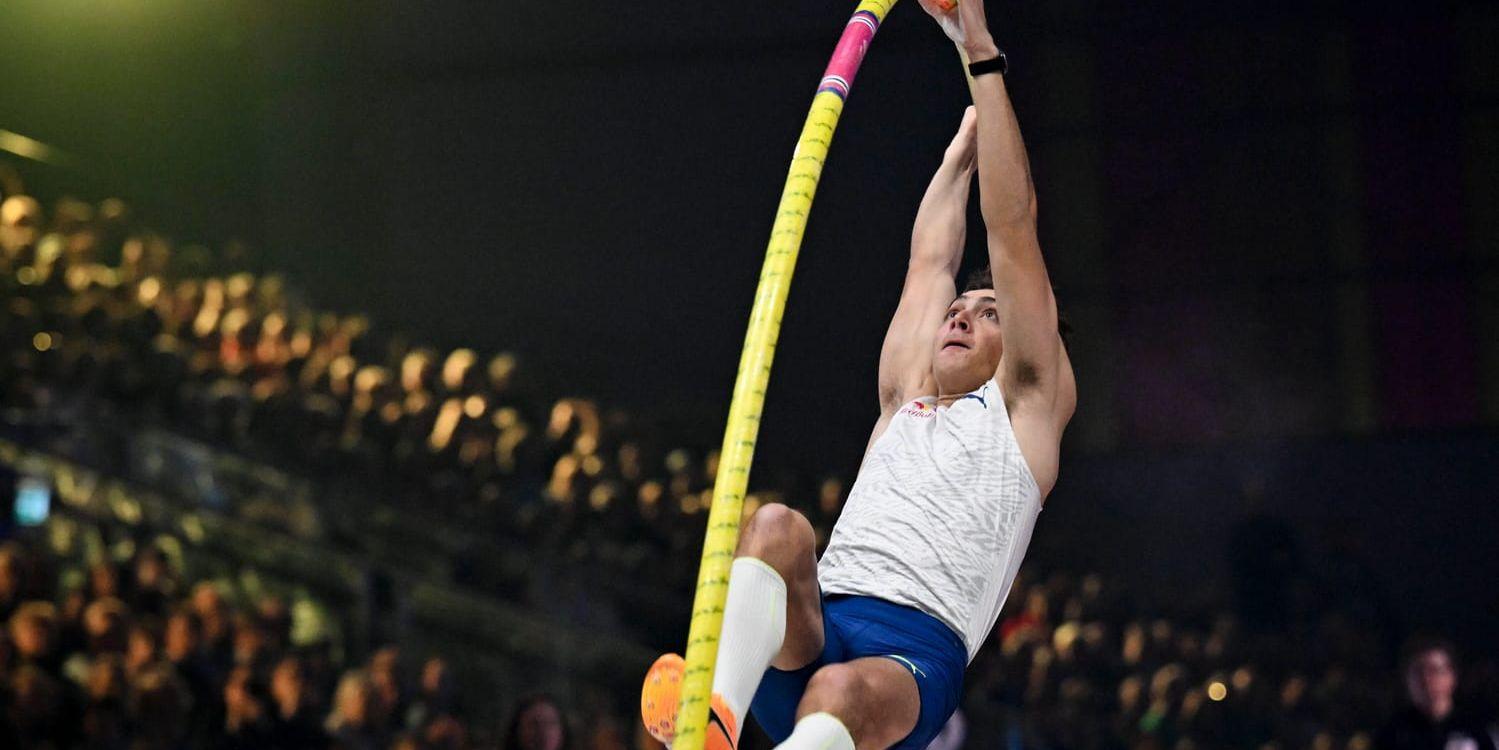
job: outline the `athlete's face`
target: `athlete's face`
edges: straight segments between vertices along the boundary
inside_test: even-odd
[[[993,289],[980,289],[963,293],[950,304],[934,341],[933,372],[941,394],[957,394],[975,390],[996,373],[1002,352],[1002,343],[995,295]]]

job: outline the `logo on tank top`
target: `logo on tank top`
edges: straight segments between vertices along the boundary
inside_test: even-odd
[[[900,414],[905,414],[923,419],[934,417],[936,414],[935,406],[923,402],[918,400],[910,403],[899,411]]]
[[[966,394],[957,400],[962,401],[968,399],[973,399],[977,401],[987,410],[987,404],[986,399],[989,386],[987,383],[981,390]]]

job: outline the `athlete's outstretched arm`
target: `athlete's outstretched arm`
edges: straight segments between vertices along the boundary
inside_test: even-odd
[[[958,132],[945,151],[943,161],[933,177],[919,207],[912,233],[910,256],[901,297],[882,347],[879,368],[879,396],[882,414],[890,414],[913,397],[936,393],[931,371],[932,337],[955,294],[955,278],[961,261],[966,229],[966,213],[976,155],[976,116],[972,106],[965,113]]]
[[[1028,400],[1037,395],[1042,402],[1053,401],[1065,369],[1057,318],[1057,309],[1037,236],[1037,203],[1024,142],[1007,91],[1004,76],[996,72],[973,77],[970,86],[978,115],[977,167],[982,215],[984,219],[999,312],[1004,350],[999,374],[1008,400]],[[926,0],[922,4],[937,17],[949,19],[944,28],[964,52],[967,61],[980,61],[994,59],[1000,53],[987,26],[983,0],[958,0],[956,28],[950,17],[932,9]]]
[[[1076,388],[1070,361],[1060,339],[1056,304],[1037,237],[1037,204],[1026,151],[1002,74],[994,71],[969,79],[978,119],[977,173],[1004,350],[997,373],[1019,445],[1044,496],[1050,492],[1058,475],[1060,438],[1076,407]],[[984,0],[958,0],[956,11],[943,11],[934,0],[920,0],[964,54],[964,62],[993,60],[999,53],[985,18]]]

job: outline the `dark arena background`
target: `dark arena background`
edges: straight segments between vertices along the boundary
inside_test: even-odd
[[[638,720],[641,677],[659,652],[682,650],[729,396],[776,201],[811,93],[854,3],[253,2],[249,0],[3,0],[0,28],[0,748],[658,748]],[[1079,407],[1063,441],[1061,474],[994,632],[972,666],[942,749],[1479,750],[1499,741],[1499,10],[1493,3],[1060,2],[988,4],[1035,174],[1042,244],[1059,304],[1072,324]],[[891,10],[850,94],[806,234],[771,378],[746,506],[782,502],[808,515],[823,545],[855,477],[877,412],[876,359],[902,285],[915,209],[969,98],[954,49],[912,0]],[[1438,652],[1456,668],[1454,712],[1436,717],[1423,659]],[[970,228],[966,268],[984,264],[983,232]],[[740,746],[772,747],[757,727]]]

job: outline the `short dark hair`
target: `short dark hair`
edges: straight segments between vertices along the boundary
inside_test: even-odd
[[[991,266],[987,264],[983,267],[970,272],[966,278],[959,293],[965,293],[981,289],[991,289],[995,286],[992,273]],[[1073,327],[1058,303],[1058,332],[1062,340],[1064,348],[1070,352],[1070,339],[1074,331]]]

